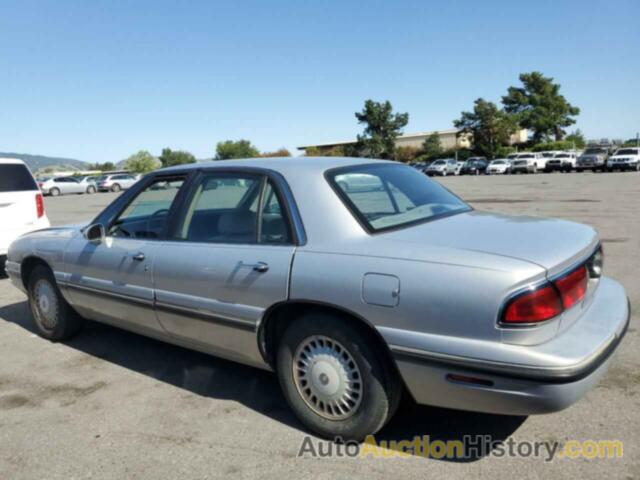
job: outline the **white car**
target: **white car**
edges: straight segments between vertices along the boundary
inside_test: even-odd
[[[79,179],[69,176],[67,177],[61,177],[49,178],[38,183],[40,189],[44,195],[57,196],[67,194],[79,194],[86,193],[88,185],[80,183]]]
[[[576,167],[578,155],[574,152],[562,152],[557,154],[551,159],[547,160],[545,168],[545,172],[562,171],[569,172],[575,169]]]
[[[82,176],[78,178],[79,183],[83,185],[84,189],[87,194],[92,194],[97,192],[97,182],[98,176],[86,175],[88,176]]]
[[[506,174],[511,173],[511,166],[510,161],[505,158],[501,159],[498,159],[491,161],[487,168],[486,173],[487,175],[496,174]]]
[[[616,151],[608,160],[608,170],[612,171],[617,169],[622,171],[627,170],[631,170],[640,171],[640,147],[633,148],[622,148]]]
[[[450,174],[455,176],[457,167],[457,163],[455,159],[440,159],[434,161],[426,168],[425,173],[430,176],[435,175],[446,176]]]
[[[114,174],[112,175],[104,175],[98,178],[97,183],[98,190],[103,192],[105,191],[118,192],[122,190],[127,190],[137,182],[136,176],[129,174]]]
[[[43,197],[29,169],[21,160],[0,158],[0,258],[0,274],[4,273],[5,263],[8,248],[12,241],[21,235],[32,231],[50,227],[49,221],[45,213]]]
[[[541,153],[525,152],[517,154],[511,161],[511,169],[512,173],[536,173],[540,170],[544,170],[547,160]]]

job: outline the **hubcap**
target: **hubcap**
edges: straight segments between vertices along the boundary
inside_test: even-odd
[[[303,400],[314,412],[323,417],[333,420],[341,420],[352,416],[357,410],[362,400],[363,391],[362,380],[358,366],[348,350],[343,347],[339,342],[327,337],[318,335],[309,337],[302,341],[295,352],[293,366],[293,376],[296,387]]]
[[[34,297],[35,317],[41,327],[47,330],[52,330],[56,327],[57,323],[58,300],[53,287],[48,280],[40,279],[36,284],[34,290]]]

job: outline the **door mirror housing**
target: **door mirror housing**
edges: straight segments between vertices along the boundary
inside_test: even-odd
[[[105,228],[102,224],[97,223],[90,225],[84,229],[83,234],[86,240],[93,243],[102,243],[106,237]]]

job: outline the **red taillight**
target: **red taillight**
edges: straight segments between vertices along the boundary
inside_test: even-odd
[[[581,267],[556,281],[555,284],[560,294],[564,308],[567,309],[579,302],[584,298],[587,289],[588,281],[587,268],[584,266]]]
[[[545,286],[523,294],[515,298],[508,304],[503,317],[503,322],[508,323],[532,323],[544,321],[559,315],[563,310],[562,302],[556,290],[553,285],[549,284]]]
[[[37,218],[41,218],[44,214],[45,213],[44,206],[43,198],[42,194],[38,193],[35,198],[37,213]]]

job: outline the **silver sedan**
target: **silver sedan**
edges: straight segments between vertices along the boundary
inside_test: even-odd
[[[21,236],[9,249],[7,271],[15,285],[27,293],[39,335],[58,342],[79,332],[86,317],[183,346],[276,372],[289,405],[306,427],[323,436],[358,440],[380,429],[393,415],[404,391],[419,403],[475,411],[522,415],[555,412],[577,401],[602,378],[628,325],[629,309],[624,287],[602,275],[603,257],[598,235],[591,227],[561,220],[501,215],[476,211],[460,199],[413,168],[392,162],[341,158],[281,158],[192,164],[155,171],[119,197],[88,225],[53,228]]]

